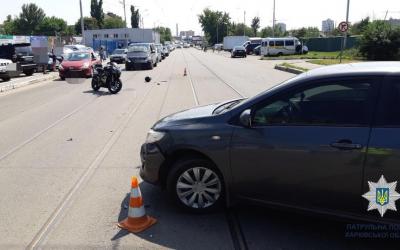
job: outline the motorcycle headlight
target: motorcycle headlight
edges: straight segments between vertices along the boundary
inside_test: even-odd
[[[63,66],[62,65],[61,63],[59,66],[59,70],[64,70]]]
[[[89,62],[85,62],[82,66],[83,69],[85,69],[89,68],[90,65]]]
[[[150,130],[147,135],[146,143],[154,143],[160,141],[165,135],[165,133],[163,132],[158,131]]]

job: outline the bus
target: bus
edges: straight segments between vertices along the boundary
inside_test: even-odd
[[[286,55],[290,55],[295,54],[304,53],[308,52],[306,47],[302,45],[298,38],[294,37],[281,37],[279,38],[263,38],[261,44],[261,55],[264,56],[268,56],[279,55],[277,56]]]

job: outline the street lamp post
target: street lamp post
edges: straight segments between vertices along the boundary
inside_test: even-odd
[[[273,22],[272,33],[272,37],[276,36],[275,35],[275,19],[276,21],[275,12],[275,5],[276,7],[275,2],[275,0],[273,2]]]
[[[85,44],[84,29],[84,22],[83,17],[82,4],[82,0],[80,0],[80,7],[81,23],[81,27],[82,39],[82,43]]]
[[[216,30],[217,32],[216,31],[217,37],[216,43],[220,42],[219,41],[219,22],[217,22]]]
[[[126,12],[126,1],[124,0],[118,2],[123,5],[124,15],[125,28],[127,28]]]
[[[246,11],[244,11],[244,22],[243,25],[244,23],[243,29],[244,27],[243,36],[246,36]]]

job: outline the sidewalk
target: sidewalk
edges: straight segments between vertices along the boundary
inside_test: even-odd
[[[322,67],[322,65],[321,65],[310,63],[305,60],[292,60],[288,63],[304,68],[305,68],[309,70],[310,70]]]
[[[58,72],[49,72],[48,74],[44,74],[39,72],[31,76],[24,76],[13,78],[11,80],[6,82],[0,81],[0,92],[5,92],[14,89],[33,84],[37,83],[56,79],[59,77]]]

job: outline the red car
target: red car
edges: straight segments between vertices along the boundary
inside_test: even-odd
[[[62,62],[59,67],[59,75],[62,80],[65,80],[65,78],[75,78],[84,77],[89,78],[93,76],[93,65],[101,63],[92,52],[82,51],[78,51],[67,54]]]

